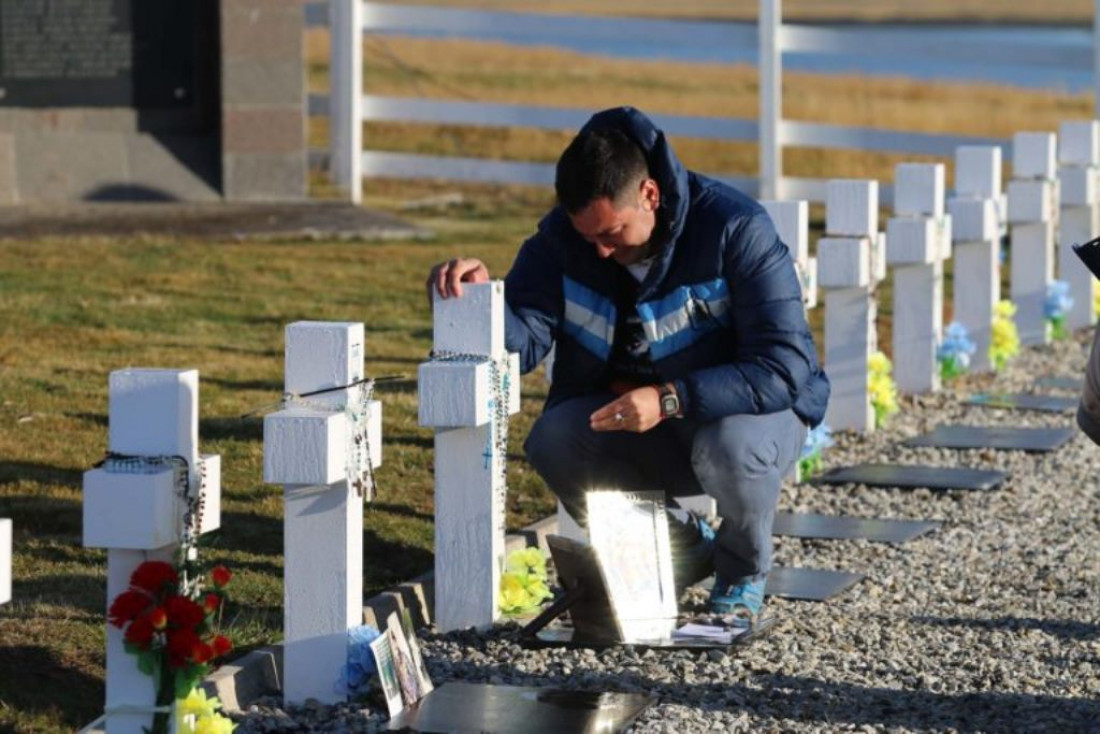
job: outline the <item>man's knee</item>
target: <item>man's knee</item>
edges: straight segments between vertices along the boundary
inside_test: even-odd
[[[704,486],[713,482],[730,483],[780,476],[789,469],[787,465],[796,459],[806,432],[800,421],[792,414],[740,415],[730,416],[700,429],[695,438],[692,456],[693,468]]]

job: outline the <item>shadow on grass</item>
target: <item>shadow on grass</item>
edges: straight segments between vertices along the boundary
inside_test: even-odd
[[[244,418],[237,416],[223,417],[201,418],[199,424],[199,435],[202,440],[230,440],[263,442],[263,421],[262,416],[251,416]]]
[[[434,438],[431,436],[389,434],[384,436],[384,443],[388,445],[399,445],[408,446],[425,449],[432,449],[434,446]]]
[[[1044,695],[987,691],[971,693],[939,693],[923,690],[901,690],[827,681],[816,678],[778,674],[753,676],[754,687],[731,681],[680,683],[660,682],[634,672],[559,676],[543,681],[510,665],[480,666],[475,663],[458,663],[453,670],[457,679],[485,682],[494,676],[526,679],[521,685],[552,685],[560,688],[624,692],[659,691],[662,699],[669,702],[690,701],[689,706],[717,706],[733,712],[745,707],[766,711],[790,721],[819,722],[831,731],[843,725],[888,730],[898,729],[970,732],[999,731],[1082,731],[1070,728],[1070,722],[1100,722],[1100,701]]]
[[[217,544],[219,549],[242,549],[254,554],[271,555],[283,555],[283,520],[281,516],[264,516],[252,513],[230,512],[222,511],[221,529]],[[278,575],[282,575],[282,570],[273,565],[266,569],[258,569]]]
[[[983,630],[1012,632],[1030,630],[1037,630],[1047,634],[1065,639],[1086,640],[1100,639],[1100,625],[1072,620],[1052,620],[1033,618],[1001,617],[992,619],[985,619],[954,617],[913,617],[914,622],[944,627],[966,627]]]
[[[364,556],[364,593],[365,599],[415,577],[434,567],[434,555],[426,549],[384,539],[371,531],[365,531],[363,536]]]
[[[0,516],[15,518],[20,532],[40,536],[61,536],[79,542],[83,531],[82,507],[79,500],[40,496],[32,494],[22,494],[0,497]]]
[[[275,393],[279,396],[282,395],[284,386],[282,382],[275,380],[232,380],[221,378],[206,376],[202,376],[202,382],[233,390],[245,390],[266,391]]]
[[[15,484],[21,481],[25,481],[79,488],[83,482],[83,470],[63,467],[57,467],[40,463],[11,461],[0,461],[0,485],[9,484]]]
[[[0,646],[0,701],[16,711],[57,720],[73,732],[97,717],[102,711],[104,692],[103,681],[73,667],[71,663],[58,658],[54,651],[41,646]]]
[[[368,504],[368,512],[383,512],[404,517],[423,520],[429,522],[433,522],[435,517],[431,514],[418,511],[406,506],[389,503],[384,503],[375,501]]]
[[[106,607],[106,594],[104,580],[100,575],[59,573],[38,575],[29,580],[18,580],[13,587],[13,597],[29,602],[65,607],[65,620],[91,622],[102,621]],[[36,612],[32,613],[29,606],[24,605],[13,610],[12,615],[17,618],[22,615],[29,621],[40,619],[40,615]],[[77,609],[88,613],[87,617],[80,619],[70,611]]]

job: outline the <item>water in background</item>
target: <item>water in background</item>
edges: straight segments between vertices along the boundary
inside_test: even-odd
[[[424,37],[460,37],[534,46],[548,46],[604,56],[698,62],[757,64],[755,45],[731,43],[730,36],[743,36],[747,23],[672,21],[660,23],[660,44],[653,43],[655,21],[648,20],[595,18],[571,16],[549,16],[541,28],[509,22],[508,14],[476,11],[461,11],[465,14],[491,20],[490,29],[473,34],[464,32],[460,24],[447,29],[431,29],[402,33]],[[785,69],[831,73],[856,73],[954,81],[979,81],[1077,92],[1093,88],[1092,69],[1071,70],[1031,66],[1015,67],[991,64],[950,62],[929,58],[852,57],[787,52],[784,56]],[[872,42],[889,42],[893,39],[917,39],[945,47],[958,44],[995,43],[1003,48],[1002,58],[1011,56],[1015,47],[1037,44],[1090,50],[1093,40],[1091,27],[1047,27],[890,24],[872,25],[819,26],[842,28]],[[588,32],[588,27],[614,23],[615,37],[608,39],[603,32],[597,41]]]

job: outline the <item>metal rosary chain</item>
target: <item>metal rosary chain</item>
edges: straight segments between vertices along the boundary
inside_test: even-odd
[[[174,473],[173,482],[183,507],[176,533],[180,540],[180,566],[183,573],[180,582],[180,590],[187,595],[192,591],[197,579],[194,566],[197,559],[197,545],[205,504],[207,477],[205,461],[199,460],[197,481],[192,481],[189,462],[183,456],[138,456],[110,452],[96,465],[109,473],[124,474],[154,474],[170,468]]]
[[[488,406],[490,417],[490,429],[484,454],[485,468],[490,468],[494,457],[499,457],[496,481],[497,494],[496,501],[501,510],[499,514],[500,522],[504,523],[507,493],[507,463],[509,406],[511,391],[509,361],[507,355],[497,361],[485,355],[432,349],[429,355],[429,360],[437,362],[454,362],[478,364],[488,363],[490,372],[490,394]],[[503,527],[497,529],[503,531]]]
[[[344,386],[317,391],[300,396],[288,393],[284,397],[283,407],[306,407],[320,411],[335,412],[343,411],[348,417],[351,429],[348,438],[346,472],[347,482],[356,490],[356,494],[369,502],[374,498],[376,484],[370,452],[369,421],[374,388],[376,380],[370,378],[357,381],[348,386]],[[358,390],[358,396],[350,398],[343,407],[338,404],[306,399],[310,396],[334,392],[349,388]]]

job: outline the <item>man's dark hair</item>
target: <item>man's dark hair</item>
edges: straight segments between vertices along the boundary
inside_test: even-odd
[[[643,150],[622,132],[610,128],[583,132],[576,136],[562,154],[557,164],[555,186],[558,201],[569,214],[576,214],[598,199],[607,198],[616,203],[627,193],[627,189],[650,175]]]

